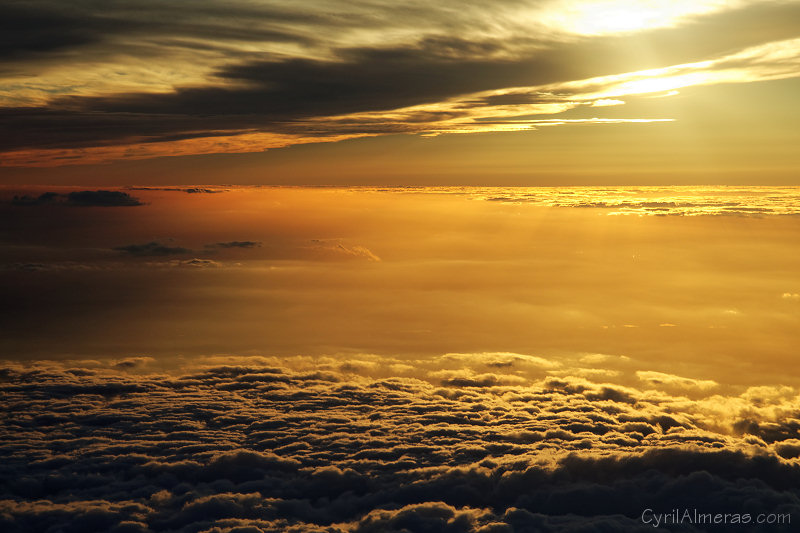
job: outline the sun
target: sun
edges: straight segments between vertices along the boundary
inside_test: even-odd
[[[586,35],[596,35],[633,32],[647,29],[672,26],[681,18],[704,13],[719,8],[720,2],[712,0],[614,0],[582,1],[569,1],[564,9],[565,18],[564,23],[573,32]]]

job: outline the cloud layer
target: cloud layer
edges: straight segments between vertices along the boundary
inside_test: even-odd
[[[719,82],[744,82],[794,77],[797,70],[796,21],[797,2],[732,3],[724,8],[714,3],[687,3],[671,15],[643,16],[643,26],[609,31],[582,27],[581,21],[621,16],[595,13],[592,4],[509,0],[487,7],[479,3],[406,4],[401,10],[386,2],[348,2],[332,13],[324,3],[309,1],[294,4],[204,1],[191,6],[120,2],[99,7],[92,1],[63,4],[39,0],[7,3],[1,8],[6,37],[0,53],[8,62],[0,77],[9,89],[1,95],[1,150],[8,165],[64,164],[106,159],[152,157],[165,154],[252,151],[288,145],[396,133],[438,134],[445,132],[505,131],[568,123],[550,118],[572,109],[626,102],[619,98]],[[621,10],[646,15],[654,6],[632,3]],[[629,120],[647,121],[658,117],[628,116]],[[42,74],[34,83],[26,73]]]
[[[390,361],[365,356],[345,358],[221,358],[200,360],[180,370],[160,371],[152,359],[136,358],[107,363],[88,362],[5,364],[1,388],[9,410],[3,420],[1,520],[4,531],[54,530],[75,531],[512,531],[643,531],[652,529],[639,518],[647,507],[666,514],[679,507],[714,513],[790,513],[794,521],[800,512],[797,417],[800,411],[795,390],[789,400],[794,414],[760,429],[755,419],[745,431],[731,432],[709,428],[698,408],[678,414],[673,407],[682,398],[569,377],[511,384],[494,381],[456,382],[435,377],[411,378],[381,370]],[[494,357],[475,353],[475,359],[491,364]],[[763,531],[791,531],[786,523]],[[768,391],[749,391],[765,400]],[[779,400],[759,404],[764,410]]]

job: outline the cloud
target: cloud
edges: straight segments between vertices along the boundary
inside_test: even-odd
[[[800,212],[794,204],[797,196],[777,188],[742,189],[721,194],[712,187],[704,188],[695,188],[691,191],[674,188],[668,189],[655,187],[638,189],[606,188],[587,189],[580,195],[548,188],[517,190],[510,188],[495,189],[491,194],[484,191],[474,193],[472,197],[494,202],[513,203],[528,203],[541,206],[607,210],[609,215],[692,216],[724,216],[757,217],[765,215],[794,215]]]
[[[92,264],[75,262],[45,263],[38,263],[29,262],[25,263],[14,263],[6,265],[0,265],[0,269],[5,270],[13,270],[25,272],[58,272],[81,271],[96,271],[104,268],[96,264]]]
[[[618,361],[622,362],[629,361],[631,360],[628,356],[620,355],[612,355],[600,353],[588,353],[581,356],[578,360],[582,363],[589,364],[600,364]]]
[[[67,203],[71,205],[84,206],[135,206],[142,205],[142,203],[125,192],[117,191],[98,190],[96,191],[75,191],[67,194]]]
[[[12,200],[12,205],[22,205],[24,206],[41,205],[54,203],[59,200],[60,195],[58,193],[50,192],[46,192],[36,197],[25,195],[15,195]]]
[[[480,353],[448,353],[442,356],[442,363],[455,362],[472,367],[480,365],[484,365],[488,367],[520,369],[518,368],[550,369],[560,367],[560,362],[541,357],[532,355],[507,352],[482,352]]]
[[[193,253],[190,249],[180,247],[170,246],[154,241],[142,244],[134,244],[123,246],[114,247],[113,250],[127,253],[133,256],[155,256],[178,255],[183,255]]]
[[[121,19],[101,21],[101,17],[82,17],[78,10],[63,6],[58,6],[42,2],[9,2],[0,7],[0,17],[3,21],[3,29],[5,37],[0,48],[0,57],[12,60],[60,50],[78,48],[101,41],[104,36],[110,36],[116,31],[123,31],[128,24]]]
[[[192,194],[213,194],[225,192],[225,189],[221,189],[202,187],[190,187],[186,188],[174,187],[152,187],[132,186],[128,189],[134,190],[138,190],[151,191],[149,190],[167,191],[184,192]]]
[[[678,376],[661,372],[647,371],[637,371],[636,374],[639,379],[651,385],[658,386],[676,387],[686,389],[690,389],[695,388],[703,390],[709,389],[719,386],[714,380],[700,380]]]
[[[227,242],[220,242],[212,244],[207,244],[205,248],[243,248],[247,249],[252,248],[259,247],[263,244],[258,241],[229,241]]]
[[[216,261],[208,259],[193,258],[193,259],[182,260],[173,262],[172,264],[179,267],[200,268],[219,268],[223,265]]]
[[[29,206],[59,204],[83,207],[104,207],[137,206],[144,205],[136,198],[131,196],[127,193],[119,191],[97,190],[87,190],[83,191],[74,191],[66,194],[62,194],[53,192],[45,192],[36,197],[28,195],[15,195],[12,200],[12,205]]]
[[[380,262],[381,258],[376,255],[369,249],[360,245],[346,245],[340,241],[335,239],[331,240],[321,239],[312,239],[310,249],[324,257],[328,257],[336,259],[359,259],[371,262]]]
[[[526,379],[518,376],[502,375],[487,373],[477,374],[470,371],[442,370],[441,371],[431,372],[428,375],[433,378],[440,378],[442,386],[465,387],[491,387],[505,385],[519,385],[525,383]]]
[[[193,187],[189,188],[183,189],[183,191],[191,194],[203,193],[208,194],[212,194],[224,192],[221,190],[202,188]]]
[[[4,363],[0,387],[10,413],[1,421],[6,436],[0,447],[0,473],[7,482],[0,489],[0,526],[5,531],[68,529],[121,531],[393,531],[648,530],[639,518],[644,509],[699,508],[706,512],[800,513],[800,470],[796,463],[797,437],[786,437],[771,444],[749,435],[738,436],[701,427],[691,413],[676,416],[670,403],[682,399],[665,395],[656,400],[641,390],[594,383],[580,378],[476,387],[473,383],[438,383],[400,377],[378,378],[334,369],[335,359],[215,357],[195,359],[190,366],[156,371],[148,357],[119,361]],[[380,366],[361,365],[365,372],[379,371]]]
[[[594,101],[591,105],[593,107],[603,107],[620,105],[624,105],[625,103],[624,101],[616,99],[599,99]]]
[[[723,57],[730,52],[797,37],[795,29],[788,21],[796,19],[798,7],[790,2],[738,6],[683,19],[674,26],[623,34],[578,37],[548,20],[546,7],[512,0],[493,10],[480,5],[415,5],[400,17],[389,3],[350,3],[339,17],[301,6],[257,6],[239,1],[226,6],[208,0],[186,14],[162,3],[148,2],[131,11],[124,3],[98,11],[91,2],[68,7],[42,2],[5,8],[9,36],[6,55],[20,60],[21,66],[68,62],[70,85],[54,74],[51,83],[32,90],[30,81],[13,78],[20,91],[0,111],[6,164],[68,164],[98,158],[142,158],[170,152],[162,144],[179,153],[250,151],[307,142],[322,142],[368,135],[512,130],[576,122],[567,120],[522,124],[480,124],[476,121],[546,113],[554,115],[581,105],[605,105],[622,101],[612,95],[594,94],[627,83],[631,93],[641,93],[642,80],[619,78],[621,74],[674,66],[682,77],[687,65]],[[729,57],[708,70],[742,71],[738,81],[791,77],[796,70],[786,66],[787,58],[765,49],[745,57]],[[73,88],[102,86],[103,74],[75,83],[89,68],[78,57],[90,65],[134,57],[161,59],[165,67],[93,92]],[[31,28],[47,28],[46,37],[31,39]],[[172,72],[193,70],[184,80]],[[540,27],[539,37],[531,37],[531,27]],[[725,74],[712,83],[732,81]],[[373,33],[383,36],[377,46]],[[253,21],[244,28],[239,20]]]
[[[113,364],[113,368],[125,370],[129,370],[142,367],[151,364],[155,361],[153,357],[130,357],[122,360],[118,362]]]
[[[179,38],[211,38],[244,41],[304,41],[300,34],[261,27],[245,28],[232,24],[237,16],[266,17],[285,22],[298,17],[289,10],[278,10],[265,6],[258,8],[237,1],[227,10],[215,2],[200,2],[189,14],[175,6],[168,6],[147,0],[138,4],[139,11],[131,11],[124,1],[100,13],[97,9],[100,3],[91,1],[68,5],[62,5],[40,0],[5,3],[0,11],[6,34],[0,54],[6,60],[36,60],[70,50],[81,49],[95,56],[100,55],[104,46],[119,49],[129,48],[121,36],[149,37],[158,40],[175,39],[177,44],[192,47],[191,43],[180,43]],[[310,22],[314,17],[310,13],[307,18]]]

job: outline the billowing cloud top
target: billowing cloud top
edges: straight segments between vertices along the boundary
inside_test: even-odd
[[[790,531],[800,512],[797,390],[753,388],[738,397],[711,396],[688,407],[685,397],[568,377],[525,382],[439,380],[431,370],[423,380],[386,373],[387,358],[358,356],[346,358],[201,358],[177,371],[161,371],[153,359],[140,357],[102,363],[95,361],[4,365],[0,387],[10,412],[2,421],[0,523],[5,531],[121,531],[242,532],[315,531],[341,532],[402,531],[648,531],[658,515],[690,512],[683,525],[701,531],[715,530],[706,515],[733,514],[750,523],[748,531]],[[468,368],[504,361],[527,362],[520,354],[452,354],[421,363],[430,368],[457,359]],[[782,410],[787,418],[768,419],[774,410]],[[757,397],[759,409],[747,411]]]

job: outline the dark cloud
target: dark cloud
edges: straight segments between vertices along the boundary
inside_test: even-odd
[[[512,92],[498,95],[491,95],[471,102],[477,107],[486,106],[496,106],[517,105],[541,103],[562,103],[565,97],[556,95],[544,93],[518,92]]]
[[[78,271],[91,271],[98,270],[98,265],[87,264],[75,262],[47,263],[42,263],[26,262],[24,263],[14,263],[6,265],[0,265],[0,269],[7,270],[13,270],[25,272],[55,272]]]
[[[262,243],[258,241],[229,241],[225,242],[220,242],[206,245],[207,248],[243,248],[247,249],[251,248],[260,247]]]
[[[703,513],[748,513],[754,520],[760,513],[789,513],[794,522],[800,512],[800,469],[794,461],[797,438],[766,445],[756,439],[731,437],[693,424],[666,424],[668,409],[648,401],[646,393],[630,389],[639,406],[613,396],[591,400],[585,392],[602,388],[584,381],[582,392],[562,378],[560,390],[541,385],[438,388],[429,382],[406,378],[367,379],[333,371],[323,362],[310,371],[247,358],[216,366],[202,365],[185,375],[128,373],[153,361],[136,358],[112,363],[5,365],[0,374],[0,386],[8,411],[1,423],[4,436],[0,449],[0,526],[5,531],[380,531],[649,531],[653,527],[640,519],[645,508],[661,514],[685,508]],[[730,527],[684,524],[683,531],[722,531]],[[792,524],[755,526],[749,531],[792,531]]]
[[[476,43],[456,37],[427,38],[410,46],[388,48],[356,48],[340,50],[337,60],[288,59],[251,62],[227,66],[217,73],[218,77],[237,82],[237,86],[183,87],[170,94],[127,94],[104,97],[63,97],[52,102],[48,108],[2,110],[5,127],[16,132],[0,148],[51,147],[91,145],[105,139],[158,141],[219,135],[223,133],[234,134],[254,129],[287,133],[307,133],[318,135],[349,132],[348,125],[329,131],[311,129],[291,122],[300,119],[367,111],[382,111],[419,104],[430,103],[454,96],[484,90],[561,81],[616,72],[630,55],[621,43],[605,43],[612,49],[599,61],[583,61],[605,45],[596,43],[564,45],[551,43],[527,56],[499,58],[487,57],[489,51],[500,51],[504,45],[498,42]],[[65,139],[58,129],[40,132],[40,123],[55,124],[76,124],[78,132]],[[366,125],[350,124],[353,133],[363,131]]]
[[[193,3],[191,11],[178,4],[174,5],[151,1],[138,2],[122,1],[111,4],[89,0],[65,3],[46,0],[10,1],[0,6],[0,31],[4,37],[0,41],[0,57],[7,60],[42,59],[57,53],[78,49],[97,54],[103,51],[103,46],[122,51],[130,46],[125,38],[138,37],[176,46],[199,47],[199,43],[192,43],[190,39],[208,39],[235,41],[309,42],[308,38],[285,27],[277,27],[275,23],[298,22],[322,22],[325,18],[295,10],[235,3],[228,6],[206,1]],[[236,24],[240,17],[262,20],[265,24]]]
[[[15,195],[11,202],[14,205],[28,206],[52,204],[60,200],[63,197],[57,193],[51,192],[45,192],[37,197],[26,195]]]
[[[156,256],[183,255],[192,253],[192,250],[182,247],[170,246],[154,241],[142,244],[134,244],[123,246],[113,247],[114,250],[127,253],[134,256]]]
[[[181,260],[175,260],[169,264],[173,266],[193,268],[218,268],[222,266],[219,262],[210,259],[192,258],[193,259]]]
[[[139,368],[151,363],[155,360],[149,357],[129,357],[131,358],[126,358],[112,365],[114,368],[123,369],[130,369]]]
[[[15,195],[11,202],[13,205],[30,206],[56,204],[60,204],[83,207],[91,207],[95,206],[102,207],[135,206],[144,205],[137,198],[133,197],[127,193],[119,191],[97,190],[86,190],[84,191],[75,191],[65,194],[61,194],[53,192],[45,192],[36,197],[28,195]]]
[[[3,136],[1,150],[37,147],[48,148],[94,146],[105,144],[109,141],[113,143],[143,141],[176,140],[176,133],[182,138],[198,138],[240,132],[238,123],[223,116],[204,116],[197,114],[182,115],[178,113],[160,117],[156,114],[93,112],[88,109],[62,109],[58,103],[48,107],[0,108],[0,132]],[[245,128],[253,127],[254,123],[252,117],[237,121]]]
[[[41,263],[15,263],[7,267],[7,268],[21,271],[30,272],[49,271],[51,267],[47,264]]]
[[[100,41],[116,32],[123,31],[131,26],[129,22],[119,19],[104,18],[96,13],[92,16],[88,16],[74,3],[68,4],[55,2],[27,1],[23,2],[11,0],[0,5],[0,56],[4,59],[16,59],[61,50],[77,48]]]
[[[71,205],[82,206],[137,206],[142,204],[139,200],[124,192],[118,191],[96,190],[98,191],[78,191],[67,193],[67,203]]]
[[[186,188],[174,187],[129,187],[129,189],[134,190],[148,190],[169,191],[184,192],[192,194],[202,193],[206,193],[210,194],[226,192],[222,189],[215,189],[200,187],[190,187]]]
[[[425,130],[415,121],[436,119],[430,116],[413,118],[404,124],[331,123],[327,127],[302,123],[304,119],[369,111],[384,111],[412,105],[432,103],[478,91],[554,83],[707,59],[746,46],[796,36],[795,21],[800,7],[792,4],[768,3],[701,17],[676,28],[661,29],[633,35],[557,40],[525,36],[510,40],[468,39],[460,36],[432,33],[404,45],[337,47],[326,60],[301,57],[237,55],[232,52],[225,66],[218,68],[210,85],[178,87],[172,94],[147,92],[98,96],[60,96],[44,106],[0,108],[0,150],[96,146],[134,142],[157,142],[247,133],[255,131],[317,136]],[[238,34],[230,20],[247,15],[252,8],[234,6],[219,27],[207,22],[224,10],[205,2],[182,24],[169,7],[154,4],[132,11],[119,7],[104,14],[102,19],[122,19],[174,37],[280,40],[281,36],[256,24]],[[258,20],[335,24],[335,16],[317,20],[311,13],[267,8],[253,15]],[[530,102],[536,96],[519,94],[492,97],[475,105],[511,105]],[[86,31],[87,39],[97,39],[98,32]],[[70,22],[53,23],[56,28],[72,26]],[[52,37],[68,42],[68,37]],[[203,22],[190,22],[200,16]]]
[[[183,189],[184,192],[191,193],[209,193],[207,194],[220,193],[224,191],[220,190],[210,189],[205,188],[191,187],[193,188],[189,188]]]

